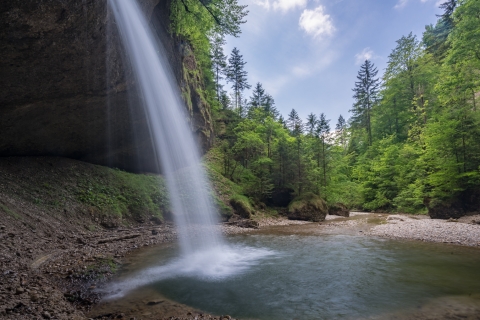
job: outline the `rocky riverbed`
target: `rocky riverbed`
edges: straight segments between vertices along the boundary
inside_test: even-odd
[[[421,216],[400,214],[384,216],[385,221],[381,224],[371,228],[368,234],[378,236],[399,239],[407,239],[432,242],[448,243],[467,246],[480,246],[480,215],[467,216],[459,219],[442,220],[436,219],[431,219],[427,216]]]

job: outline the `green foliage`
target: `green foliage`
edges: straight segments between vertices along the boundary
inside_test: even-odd
[[[167,194],[163,179],[158,176],[152,175],[147,175],[133,174],[118,170],[101,170],[98,176],[88,178],[80,181],[77,186],[77,198],[81,202],[96,208],[104,215],[108,215],[112,214],[121,217],[126,216],[130,216],[134,217],[146,215],[152,215],[162,217],[162,211],[168,208]]]
[[[375,67],[367,60],[360,69],[354,89],[356,103],[349,123],[340,116],[334,132],[330,132],[329,121],[325,115],[310,114],[304,123],[294,108],[285,120],[282,115],[265,112],[265,99],[269,96],[258,82],[250,99],[248,113],[242,112],[236,114],[226,107],[221,112],[222,128],[218,145],[218,172],[239,186],[238,194],[243,194],[258,202],[268,200],[271,193],[277,189],[292,188],[297,196],[318,194],[330,204],[343,203],[352,208],[393,212],[426,213],[426,204],[448,202],[462,194],[477,190],[480,184],[480,114],[477,109],[480,86],[480,2],[475,0],[449,0],[440,6],[445,11],[435,26],[427,26],[421,42],[411,33],[400,38],[392,51],[380,86]],[[236,94],[237,104],[245,106]]]

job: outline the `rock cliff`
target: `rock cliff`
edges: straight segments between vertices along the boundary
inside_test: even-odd
[[[64,156],[88,162],[135,171],[158,172],[147,124],[133,76],[124,53],[111,13],[108,9],[106,0],[10,0],[0,2],[0,156],[34,156],[45,155]],[[192,78],[185,74],[196,65],[193,55],[184,49],[188,45],[168,32],[171,0],[142,0],[141,4],[165,49],[184,97],[192,129],[204,151],[210,146],[213,131],[209,106],[201,99],[200,90],[203,84],[200,78]]]

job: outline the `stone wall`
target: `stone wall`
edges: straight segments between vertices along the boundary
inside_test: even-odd
[[[124,54],[114,22],[105,0],[10,0],[0,2],[0,156],[32,156],[47,155],[64,156],[98,164],[136,171],[158,172],[147,124],[135,85],[135,81]],[[192,128],[204,150],[210,146],[213,129],[209,106],[199,97],[198,90],[202,83],[185,83],[184,65],[194,57],[183,54],[184,42],[168,33],[170,0],[142,0],[141,4],[165,47],[180,88],[189,93],[186,104]]]

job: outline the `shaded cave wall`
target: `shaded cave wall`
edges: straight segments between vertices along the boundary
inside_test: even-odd
[[[108,9],[106,0],[9,0],[0,4],[0,156],[62,156],[137,172],[159,172],[145,116],[132,72],[126,59],[112,15]],[[199,93],[202,86],[201,78],[194,81],[185,75],[185,66],[192,66],[193,55],[185,54],[185,42],[169,33],[171,0],[140,0],[141,4],[164,47],[177,80],[177,84],[186,99],[186,114],[202,150],[207,150],[212,143],[213,129],[209,106],[201,98]]]

